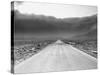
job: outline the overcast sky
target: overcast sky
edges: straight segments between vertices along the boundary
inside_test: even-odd
[[[15,4],[14,5],[14,9],[19,11],[21,14],[25,14],[29,15],[33,14],[40,15],[53,16],[57,18],[63,18],[74,17],[78,17],[89,16],[95,14],[97,14],[97,7],[95,6],[91,6],[77,5],[73,5],[63,4],[59,4],[45,3],[38,3],[34,2],[36,3],[32,2],[14,2]]]
[[[77,38],[77,35],[79,39],[79,37],[85,39],[94,37],[93,38],[97,37],[96,36],[97,19],[97,7],[95,6],[91,6],[75,5],[59,4],[43,3],[24,2],[20,2],[16,1],[18,2],[14,2],[14,10],[17,10],[15,14],[13,15],[15,16],[14,21],[15,21],[14,25],[15,29],[14,33],[19,37],[26,38],[34,38],[32,37],[39,38],[49,39],[52,38],[70,38],[68,39],[75,37]],[[81,18],[70,18],[70,19],[67,17],[83,17]],[[58,19],[58,18],[62,18],[63,19]],[[49,17],[52,16],[54,17]],[[87,17],[88,16],[90,17]],[[54,18],[55,17],[57,18]]]

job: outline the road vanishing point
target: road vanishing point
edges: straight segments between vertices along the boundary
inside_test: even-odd
[[[97,59],[87,54],[82,51],[78,50],[78,49],[68,44],[66,44],[60,40],[57,40],[57,41],[52,44],[51,44],[47,46],[41,51],[38,53],[34,55],[28,59],[17,65],[15,65],[14,69],[14,73],[32,73],[47,72],[51,72],[64,71],[68,71],[81,70],[96,69],[97,67]]]

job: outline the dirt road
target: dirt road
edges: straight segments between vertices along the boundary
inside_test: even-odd
[[[60,71],[79,70],[95,69],[97,68],[97,59],[79,50],[75,48],[70,45],[66,44],[59,40],[55,42],[56,43],[51,44],[46,47],[39,53],[35,55],[23,62],[15,66],[14,71],[15,69],[15,73],[27,73],[42,72],[47,72]]]

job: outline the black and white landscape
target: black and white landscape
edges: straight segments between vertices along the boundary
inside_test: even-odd
[[[12,5],[11,16],[13,22],[12,25],[13,38],[15,38],[11,41],[13,42],[11,53],[12,51],[12,59],[11,59],[14,71],[13,73],[27,73],[44,72],[48,72],[67,71],[82,70],[97,69],[97,53],[98,55],[97,48],[97,7],[95,6],[73,5],[61,4],[41,3],[27,2],[22,2],[16,1],[18,2],[12,2],[11,5]]]

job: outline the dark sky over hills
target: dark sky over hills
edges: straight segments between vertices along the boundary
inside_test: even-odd
[[[48,39],[53,38],[57,38],[72,39],[96,39],[97,35],[97,14],[89,16],[84,17],[64,18],[63,19],[52,17],[54,16],[34,15],[36,14],[30,15],[25,15],[21,14],[17,11],[16,10],[14,16],[13,14],[13,10],[11,14],[15,17],[14,18],[15,23],[14,26],[14,32],[16,36],[17,37],[32,38],[36,37],[34,38],[44,38]]]

